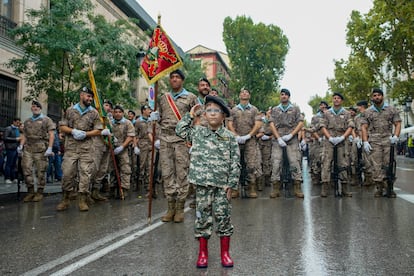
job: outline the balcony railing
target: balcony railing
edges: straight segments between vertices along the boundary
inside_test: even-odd
[[[8,33],[9,30],[14,28],[18,25],[17,24],[8,18],[3,16],[0,16],[0,36],[11,38],[9,34]]]

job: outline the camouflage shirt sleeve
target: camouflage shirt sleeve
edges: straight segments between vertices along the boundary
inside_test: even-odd
[[[193,128],[191,127],[192,123],[192,118],[191,118],[189,113],[187,112],[177,124],[175,131],[176,131],[177,136],[190,142],[192,141],[192,138]]]

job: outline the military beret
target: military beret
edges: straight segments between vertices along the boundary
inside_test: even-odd
[[[378,93],[382,95],[384,94],[382,90],[383,89],[377,88],[373,88],[372,90],[372,94],[377,93]]]
[[[351,110],[355,112],[357,112],[356,107],[355,109],[352,105],[350,108],[349,106],[349,110]]]
[[[42,106],[40,102],[36,100],[33,100],[32,103],[32,105],[34,105],[41,109],[42,109]]]
[[[343,101],[344,99],[344,98],[342,94],[338,92],[333,93],[333,96],[337,96],[341,98]]]
[[[321,101],[319,105],[323,105],[322,104],[326,106],[327,107],[330,105],[325,101]]]
[[[94,95],[92,90],[85,86],[81,88],[80,92],[82,93],[86,93],[93,96]]]
[[[205,98],[205,105],[207,105],[207,103],[212,102],[220,106],[221,109],[224,114],[225,112],[226,117],[229,117],[230,115],[230,111],[227,106],[224,102],[220,97],[216,96],[207,95]]]
[[[280,93],[282,94],[283,93],[289,96],[290,98],[291,95],[289,90],[285,88],[282,88]]]
[[[171,77],[169,78],[171,78],[173,74],[178,74],[182,80],[185,80],[185,76],[183,72],[179,69],[175,69],[177,70],[172,71],[169,76]]]
[[[355,104],[358,106],[363,106],[367,107],[368,106],[368,102],[366,100],[362,100],[360,101],[359,101]]]
[[[109,100],[105,99],[104,102],[105,103],[109,105],[110,105],[111,108],[113,108],[113,103]]]
[[[210,87],[211,85],[208,79],[204,77],[200,78],[199,81],[200,83],[201,81],[206,82]]]

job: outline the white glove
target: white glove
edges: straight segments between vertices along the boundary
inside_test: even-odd
[[[117,155],[120,153],[124,150],[124,147],[123,146],[119,146],[114,149],[114,154]]]
[[[322,143],[323,139],[322,137],[319,137],[318,140],[319,143]]]
[[[351,144],[354,140],[353,136],[351,135],[350,136],[349,134],[348,139]]]
[[[109,136],[111,133],[109,129],[106,128],[102,130],[101,133],[102,136]]]
[[[281,138],[286,142],[292,139],[293,135],[292,137],[292,134],[289,133],[289,134],[282,136]]]
[[[372,148],[368,141],[364,141],[366,142],[363,142],[364,151],[367,153],[371,153],[369,152],[373,149]]]
[[[262,141],[266,141],[270,139],[270,136],[266,135],[263,135],[261,138]]]
[[[245,142],[251,139],[251,135],[249,134],[245,135],[241,137],[244,139],[244,143]]]
[[[391,144],[395,144],[399,141],[399,137],[397,136],[393,136],[395,135],[389,137],[390,141]]]
[[[135,147],[134,148],[134,153],[135,155],[139,155],[140,154],[140,150],[137,146]]]
[[[86,138],[86,132],[81,130],[75,129],[74,129],[71,131],[71,135],[72,133],[74,139],[77,140],[82,140]]]
[[[277,140],[280,147],[286,147],[287,145],[285,141],[284,141],[282,137],[279,137]]]
[[[300,143],[300,147],[302,151],[305,151],[307,146],[307,142],[306,144],[305,140],[302,140]]]
[[[17,153],[20,154],[22,153],[23,149],[23,145],[19,145],[17,148]]]
[[[332,137],[332,135],[329,139],[329,142],[333,144],[334,145],[336,145],[336,137]]]
[[[48,147],[44,155],[45,156],[53,156],[54,154],[52,151],[52,147]]]
[[[188,151],[190,155],[192,151],[192,147],[191,148],[190,146]]]
[[[149,119],[149,121],[158,121],[160,120],[160,116],[158,111],[153,111],[155,112],[151,112]]]
[[[356,145],[357,145],[357,148],[361,148],[362,146],[362,140],[358,137],[357,136],[354,140]]]
[[[244,136],[236,136],[236,140],[238,143],[239,144],[245,144],[246,140],[245,142]]]
[[[160,148],[160,140],[159,139],[154,142],[154,147],[159,150]]]
[[[118,140],[114,135],[113,137],[113,142],[116,143],[118,142]]]
[[[338,136],[340,137],[336,137],[336,144],[339,144],[345,140],[345,137],[343,136]]]

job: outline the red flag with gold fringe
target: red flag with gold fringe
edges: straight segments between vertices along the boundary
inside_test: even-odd
[[[163,29],[159,23],[154,31],[147,51],[140,68],[143,75],[149,84],[152,84],[170,72],[182,66],[182,61],[171,42],[166,33]]]

